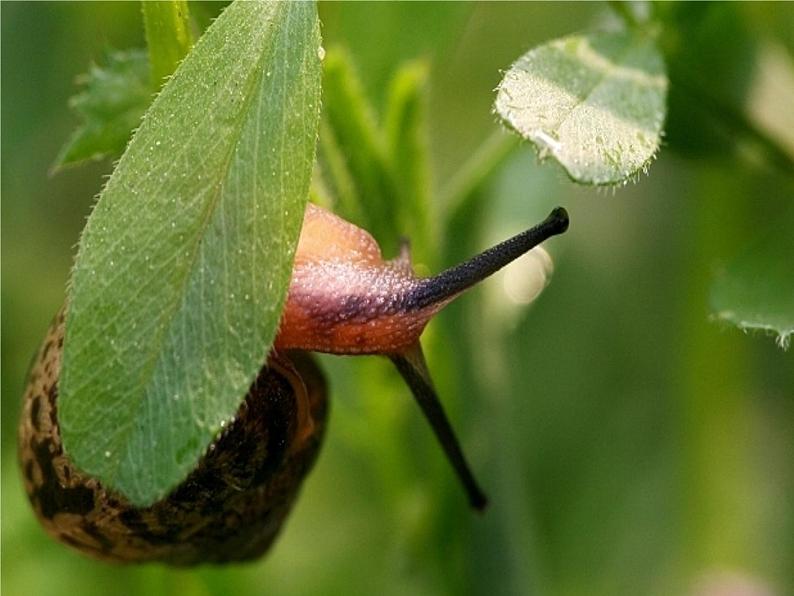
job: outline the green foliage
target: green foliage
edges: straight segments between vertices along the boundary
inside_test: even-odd
[[[636,32],[574,35],[554,40],[531,50],[510,67],[500,85],[495,108],[506,123],[535,145],[541,157],[552,155],[574,181],[585,184],[605,185],[623,182],[647,166],[658,150],[666,111],[667,80],[662,59],[652,37]]]
[[[148,51],[137,49],[107,52],[104,66],[93,65],[89,72],[77,80],[86,88],[70,100],[70,107],[81,116],[83,122],[62,149],[53,167],[55,171],[65,166],[77,164],[85,161],[119,157],[124,150],[134,129],[139,125],[142,117],[165,78],[173,73],[192,45],[188,7],[185,0],[142,2]]]
[[[794,210],[789,209],[788,215],[767,230],[762,237],[729,264],[716,278],[711,289],[711,306],[716,318],[731,323],[744,330],[764,330],[776,335],[778,344],[784,349],[788,347],[794,328]]]
[[[186,56],[193,42],[190,26],[190,20],[187,0],[163,0],[154,2],[142,2],[142,6],[153,86],[158,89],[165,78],[172,74],[181,60]]]
[[[344,163],[349,174],[349,179],[356,181],[355,199],[348,191],[347,203],[357,202],[356,210],[364,217],[358,223],[370,231],[380,242],[386,251],[395,250],[397,242],[397,232],[393,224],[396,218],[397,196],[384,137],[379,128],[374,110],[367,100],[362,86],[346,54],[338,48],[328,52],[325,58],[323,71],[324,117],[334,140],[323,144],[322,156],[338,148],[338,154],[328,159],[335,164],[330,169],[337,172],[337,165]],[[344,189],[347,184],[339,184]]]
[[[671,81],[669,103],[669,117],[666,129],[666,140],[670,148],[689,157],[726,158],[737,157],[766,170],[777,170],[794,175],[793,157],[748,116],[749,97],[758,74],[759,50],[767,41],[755,33],[745,7],[719,3],[670,3],[653,5],[662,24],[660,44],[664,51]],[[724,39],[731,39],[731,44],[725,44]]]
[[[667,77],[657,38],[669,61],[672,81],[669,145],[689,155],[743,154],[763,166],[794,175],[793,158],[750,120],[741,106],[750,86],[757,43],[737,9],[725,5],[673,3],[653,5],[655,19],[639,17],[634,6],[621,1],[610,4],[631,32],[575,35],[557,39],[530,50],[509,69],[500,84],[495,106],[503,121],[535,145],[541,158],[551,154],[575,182],[590,184],[613,184],[624,181],[646,167],[659,149],[667,105]],[[715,286],[712,302],[719,318],[744,327],[776,330],[785,345],[794,311],[789,295],[778,287],[782,272],[769,261],[768,268],[752,267],[753,260],[735,265],[743,271],[724,274]],[[725,51],[712,51],[728,34],[733,42]],[[781,265],[791,260],[794,251],[788,251],[772,261]],[[770,276],[757,283],[749,283],[763,271]],[[772,257],[771,249],[763,254]]]
[[[3,567],[3,588],[14,594],[261,594],[343,593],[444,594],[534,593],[554,596],[700,593],[712,589],[794,593],[792,567],[794,508],[785,496],[794,493],[791,388],[794,384],[791,356],[763,337],[727,330],[707,319],[712,273],[757,231],[763,240],[724,270],[751,280],[747,294],[764,285],[786,253],[771,255],[773,239],[784,250],[783,212],[792,195],[791,146],[773,144],[749,112],[760,76],[770,66],[763,48],[773,42],[788,50],[776,86],[790,98],[794,3],[629,3],[628,25],[658,30],[670,80],[664,144],[652,174],[604,199],[539,165],[517,136],[496,127],[489,109],[500,69],[532,44],[601,24],[610,17],[604,4],[502,3],[321,3],[324,39],[345,45],[366,96],[388,171],[398,172],[392,153],[394,69],[419,59],[429,66],[426,82],[417,77],[425,123],[405,138],[429,137],[427,164],[405,164],[426,174],[429,222],[442,247],[436,265],[449,265],[532,221],[553,203],[568,206],[574,226],[555,246],[555,278],[531,310],[511,303],[495,279],[449,307],[427,329],[424,346],[441,396],[493,504],[483,517],[468,514],[452,475],[400,382],[378,358],[321,358],[331,389],[332,418],[323,450],[283,533],[266,559],[250,565],[178,570],[158,566],[110,567],[78,555],[46,536],[31,512],[21,486],[13,440],[26,366],[51,314],[60,306],[75,239],[101,181],[97,167],[48,179],[44,174],[64,125],[63,107],[73,69],[101,51],[100,37],[122,47],[141,45],[140,13],[119,3],[11,3],[3,6],[3,363],[3,552],[14,552],[14,564]],[[326,116],[321,129],[313,196],[362,224],[364,208],[392,235],[415,233],[399,219],[384,222],[352,172],[350,155]],[[201,25],[213,19],[220,5],[195,2],[190,12]],[[774,126],[785,126],[785,105],[764,111]],[[778,303],[791,294],[780,277]]]
[[[59,410],[64,446],[77,465],[140,504],[153,503],[187,475],[222,426],[234,414],[267,355],[279,321],[308,190],[319,114],[319,27],[314,6],[309,3],[241,2],[231,5],[209,29],[152,105],[102,194],[84,230],[74,270],[68,311]]]
[[[416,253],[426,258],[435,252],[426,244],[437,235],[432,232],[432,222],[438,220],[429,213],[432,203],[430,195],[431,185],[429,169],[424,100],[428,68],[422,61],[403,65],[395,74],[390,85],[384,125],[387,149],[392,159],[395,186],[399,194],[398,210],[400,227],[404,230],[410,229]]]
[[[429,209],[431,204],[429,197],[430,184],[423,91],[427,75],[427,67],[421,60],[405,65],[395,73],[390,85],[385,115],[381,124],[346,52],[337,47],[329,50],[324,62],[324,113],[319,142],[319,151],[322,185],[343,216],[369,230],[380,243],[387,255],[394,255],[400,236],[409,235],[420,258],[430,258],[433,252],[430,248],[434,236]]]
[[[153,92],[149,78],[149,66],[145,51],[141,50],[108,51],[104,66],[93,65],[88,73],[77,80],[85,89],[69,100],[70,107],[81,116],[83,122],[62,149],[54,165],[54,169],[88,160],[96,160],[108,157],[116,157],[122,153],[130,137],[130,133],[139,123],[152,98]]]

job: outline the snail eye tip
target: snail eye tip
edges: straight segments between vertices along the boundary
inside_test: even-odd
[[[569,215],[567,211],[564,207],[558,206],[552,211],[550,215],[550,219],[554,221],[559,228],[561,233],[566,231],[569,226]]]

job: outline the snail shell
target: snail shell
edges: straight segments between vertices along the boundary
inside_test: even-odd
[[[19,432],[19,453],[26,492],[42,525],[52,536],[96,558],[120,562],[158,561],[176,565],[187,565],[248,560],[262,555],[275,539],[318,452],[322,440],[327,411],[326,384],[319,369],[307,353],[297,352],[270,358],[267,366],[262,368],[235,417],[208,450],[196,469],[165,498],[149,507],[139,508],[74,467],[63,450],[57,416],[59,379],[65,319],[62,310],[52,324],[33,363],[28,380]]]

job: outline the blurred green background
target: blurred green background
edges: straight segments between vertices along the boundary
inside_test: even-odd
[[[27,364],[62,298],[80,229],[112,164],[103,161],[48,176],[50,165],[77,122],[66,106],[76,79],[104,49],[144,46],[138,3],[2,3],[2,586],[7,594],[450,594],[794,594],[794,368],[791,355],[762,334],[747,335],[709,321],[708,290],[714,274],[794,199],[793,177],[703,108],[671,92],[667,142],[648,175],[617,192],[576,187],[552,164],[539,164],[528,146],[517,148],[479,189],[456,220],[444,223],[450,237],[437,261],[446,265],[539,220],[553,203],[569,208],[571,231],[550,243],[557,267],[551,284],[531,307],[512,304],[497,277],[460,300],[432,323],[424,339],[436,383],[475,469],[492,501],[484,516],[470,513],[454,477],[411,398],[386,360],[322,358],[332,389],[332,414],[326,444],[279,541],[267,558],[253,564],[185,571],[156,566],[120,567],[94,562],[48,539],[34,518],[21,488],[15,449],[16,426]],[[333,3],[320,5],[325,45],[347,47],[373,104],[381,109],[391,75],[406,59],[421,58],[430,63],[427,114],[435,196],[498,125],[490,109],[501,72],[525,50],[548,39],[615,20],[605,4]],[[679,36],[667,52],[792,156],[794,4],[716,4],[681,10]]]

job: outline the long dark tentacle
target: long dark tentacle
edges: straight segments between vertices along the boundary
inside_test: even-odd
[[[407,302],[413,308],[420,309],[454,296],[494,273],[509,263],[550,237],[565,232],[570,224],[567,212],[563,207],[556,207],[545,220],[536,226],[501,243],[460,264],[431,277],[421,280],[410,292]]]
[[[481,512],[487,505],[487,498],[479,486],[472,473],[435,390],[433,386],[419,342],[404,354],[389,355],[411,390],[416,400],[426,417],[467,493],[471,506]]]

